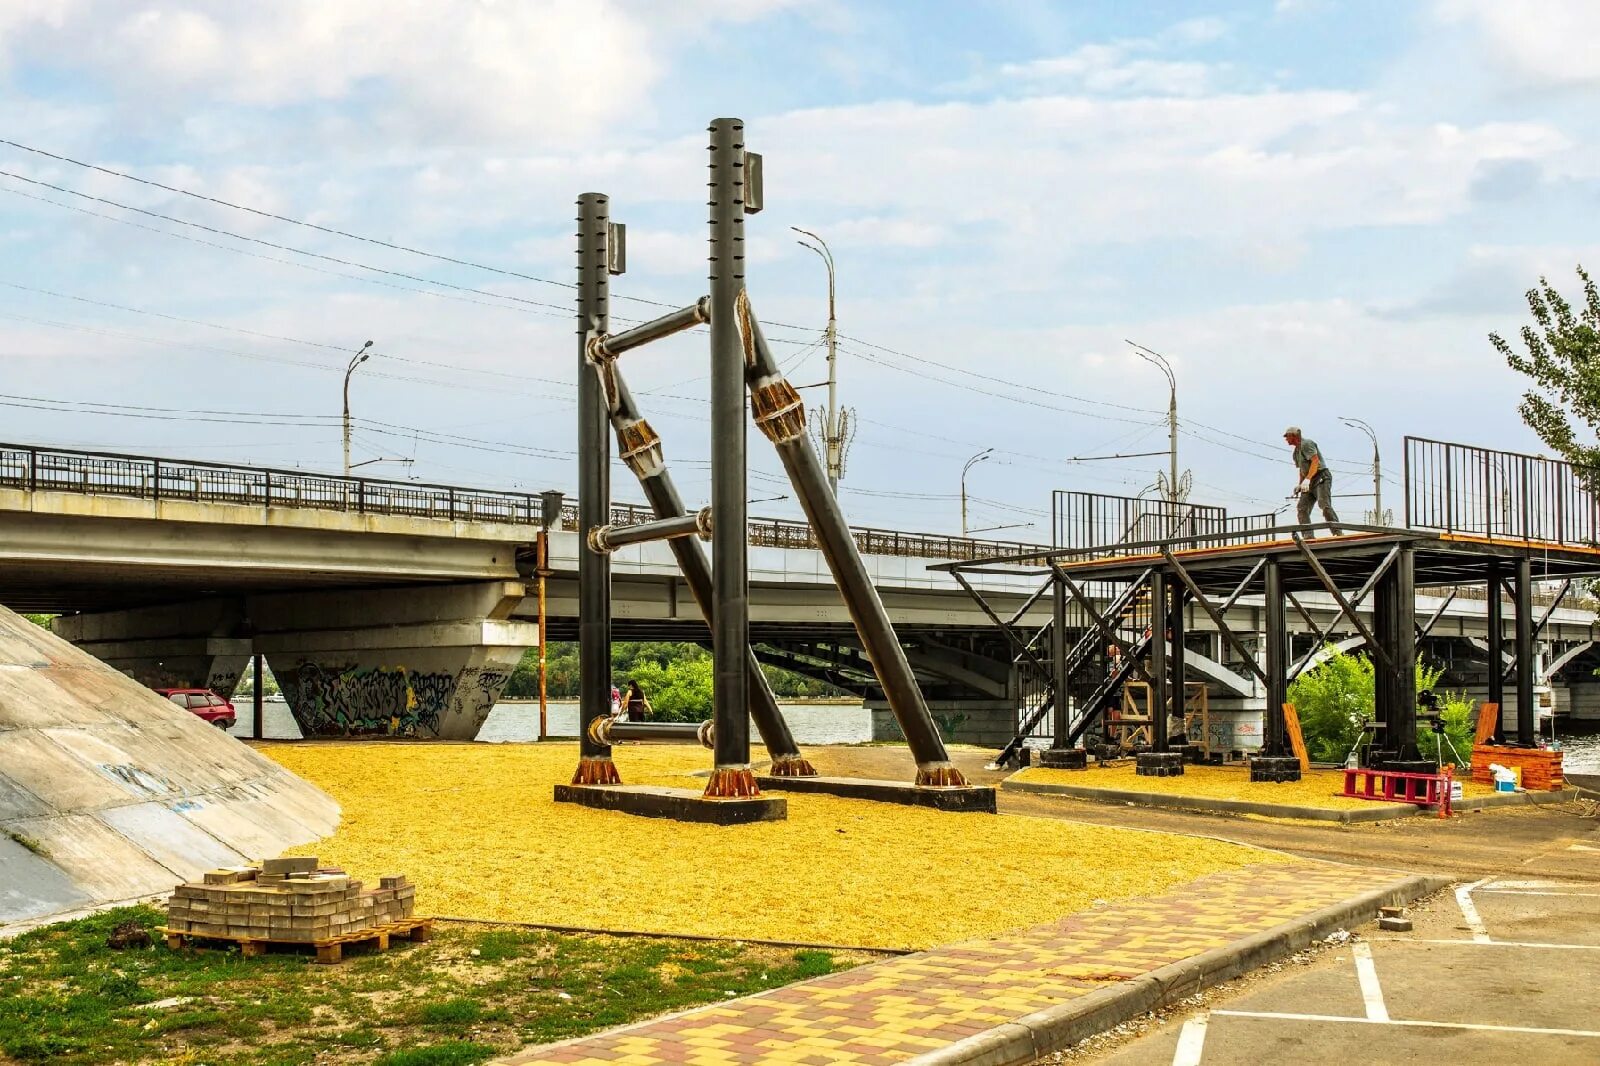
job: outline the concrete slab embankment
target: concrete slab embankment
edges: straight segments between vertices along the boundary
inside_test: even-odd
[[[325,793],[64,640],[0,606],[0,925],[161,893],[218,865],[271,856],[289,847],[324,837],[338,825],[339,807]]]

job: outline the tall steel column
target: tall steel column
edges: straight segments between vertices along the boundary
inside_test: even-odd
[[[1389,740],[1399,761],[1409,762],[1423,759],[1417,744],[1415,587],[1414,578],[1414,551],[1409,545],[1402,545],[1389,572],[1383,580],[1391,586],[1389,610],[1391,615],[1391,631],[1387,647],[1393,659],[1392,690]],[[1378,670],[1384,672],[1380,662]]]
[[[1067,637],[1066,633],[1067,611],[1067,594],[1065,586],[1058,576],[1052,573],[1052,605],[1053,609],[1051,647],[1051,660],[1053,699],[1052,749],[1066,749],[1072,745],[1069,738],[1070,724],[1068,688],[1070,681],[1067,670]]]
[[[1497,558],[1490,560],[1488,565],[1487,616],[1488,672],[1486,701],[1497,705],[1494,735],[1495,743],[1501,743],[1504,739],[1503,716],[1505,699],[1503,651],[1504,637],[1502,568],[1501,561]]]
[[[1517,711],[1517,741],[1519,745],[1531,747],[1535,743],[1536,727],[1536,709],[1534,693],[1535,665],[1533,636],[1535,620],[1533,616],[1531,559],[1525,555],[1515,559],[1514,580],[1515,610],[1514,626]]]
[[[1287,745],[1283,706],[1287,699],[1287,684],[1286,673],[1289,665],[1285,605],[1280,563],[1276,557],[1268,556],[1264,566],[1264,621],[1266,692],[1266,706],[1264,718],[1263,754],[1273,758],[1291,755]]]
[[[859,552],[854,535],[828,486],[823,466],[806,435],[804,406],[796,390],[784,377],[745,298],[740,300],[738,326],[744,341],[753,416],[764,434],[773,442],[844,601],[865,652],[917,765],[917,786],[966,787],[966,777],[952,764],[911,667]]]
[[[663,454],[659,436],[641,415],[619,368],[611,362],[602,367],[602,380],[606,383],[610,413],[621,456],[637,478],[656,518],[676,517],[687,513]],[[746,647],[746,669],[750,697],[749,712],[772,760],[771,773],[775,776],[815,776],[815,770],[801,754],[754,653]],[[712,565],[702,544],[695,538],[678,538],[667,541],[691,594],[710,628],[714,629],[715,596]]]
[[[1149,579],[1150,671],[1149,703],[1147,711],[1151,719],[1152,749],[1157,752],[1165,752],[1167,748],[1167,715],[1169,684],[1167,673],[1167,655],[1166,630],[1168,610],[1166,574],[1159,568],[1154,568]]]
[[[610,227],[608,196],[587,192],[578,199],[578,432],[579,528],[581,532],[609,523],[610,497],[609,471],[610,455],[607,412],[601,384],[588,359],[589,342],[608,330],[609,271],[607,249]],[[572,784],[609,784],[621,781],[611,757],[611,748],[592,739],[586,726],[597,717],[610,715],[611,623],[609,558],[589,547],[586,535],[580,535],[578,546],[580,759]]]
[[[1374,721],[1378,728],[1374,738],[1373,766],[1380,766],[1401,758],[1397,706],[1399,699],[1393,671],[1379,655],[1376,649],[1368,648],[1368,657],[1374,668]],[[1391,650],[1395,643],[1395,595],[1394,574],[1392,570],[1380,577],[1372,592],[1372,635],[1384,650]]]
[[[715,527],[712,546],[715,767],[704,794],[711,799],[758,794],[749,763],[747,647],[749,630],[746,489],[745,360],[735,324],[736,304],[745,287],[744,215],[745,211],[745,152],[743,123],[738,119],[722,118],[710,123],[709,197],[710,373],[712,464],[712,505]]]
[[[1187,589],[1179,582],[1172,582],[1170,588],[1171,607],[1167,614],[1171,648],[1169,658],[1170,686],[1172,694],[1172,712],[1180,723],[1185,721],[1186,709],[1186,659],[1185,636],[1185,608]],[[1185,731],[1186,743],[1194,743],[1196,738],[1188,737]],[[1162,735],[1165,741],[1166,735],[1165,730]]]

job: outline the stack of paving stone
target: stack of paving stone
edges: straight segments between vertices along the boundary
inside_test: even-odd
[[[336,868],[321,868],[315,856],[269,859],[259,866],[230,867],[207,872],[203,882],[179,885],[169,900],[167,929],[172,933],[201,937],[311,942],[346,936],[413,916],[415,888],[402,876],[383,877],[377,889],[363,891],[363,885]]]

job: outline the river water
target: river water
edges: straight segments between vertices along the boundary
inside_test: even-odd
[[[804,701],[779,704],[798,743],[803,745],[859,743],[871,740],[871,715],[863,705]],[[492,743],[536,741],[538,737],[538,706],[536,702],[503,701],[495,705],[476,740]],[[265,739],[300,739],[302,735],[286,705],[281,699],[268,698],[263,705]],[[575,701],[551,701],[548,705],[548,734],[553,739],[575,739],[578,734],[578,709]],[[236,704],[239,715],[231,734],[245,738],[250,737],[252,728],[250,702],[245,698]]]

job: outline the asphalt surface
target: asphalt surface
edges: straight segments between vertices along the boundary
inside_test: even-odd
[[[1594,1064],[1600,1059],[1600,891],[1595,882],[1518,876],[1489,878],[1444,892],[1413,910],[1414,932],[1386,933],[1369,924],[1348,941],[1305,954],[1213,991],[1204,1003],[1172,1013],[1131,1040],[1099,1039],[1098,1044],[1042,1060],[1084,1066],[1253,1066],[1260,1063],[1359,1062],[1366,1066],[1421,1063],[1487,1063]],[[1590,867],[1600,852],[1571,852]]]

